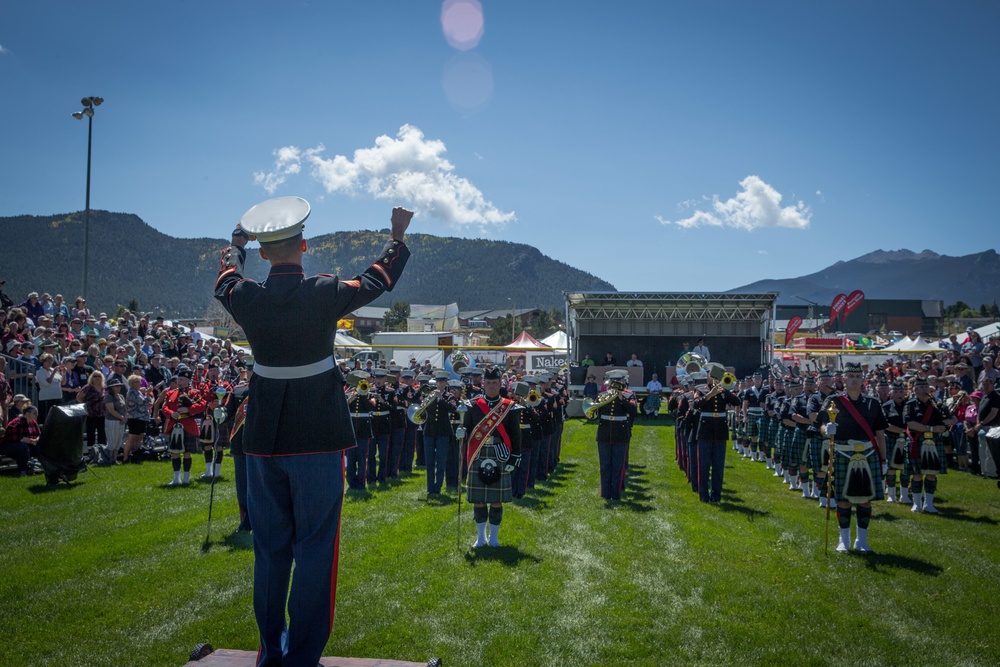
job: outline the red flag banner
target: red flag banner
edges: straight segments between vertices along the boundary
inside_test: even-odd
[[[796,333],[803,323],[802,317],[796,316],[788,321],[785,333],[785,345],[786,347],[790,345]]]
[[[848,295],[844,309],[843,314],[845,318],[863,302],[864,298],[864,293],[860,290],[856,290],[849,295]]]
[[[838,294],[834,299],[831,306],[830,319],[829,325],[832,327],[834,322],[841,313],[846,305],[847,301],[847,296],[843,294]]]

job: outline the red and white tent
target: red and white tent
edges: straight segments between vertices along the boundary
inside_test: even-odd
[[[505,347],[508,355],[514,355],[523,354],[527,351],[551,349],[548,345],[541,343],[526,331],[522,331],[517,338]]]

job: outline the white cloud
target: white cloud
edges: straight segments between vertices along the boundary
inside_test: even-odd
[[[454,226],[502,224],[516,220],[515,213],[501,211],[485,198],[480,190],[467,180],[454,174],[454,166],[443,157],[447,147],[442,141],[426,139],[420,129],[404,124],[394,138],[384,135],[377,138],[373,147],[354,150],[353,159],[342,155],[326,158],[323,144],[304,150],[292,146],[276,149],[274,169],[266,173],[255,171],[254,180],[272,195],[290,174],[298,174],[304,162],[309,168],[311,177],[321,183],[327,193],[387,199],[411,206],[420,214],[432,217]]]
[[[2,46],[4,45],[0,44],[0,54],[5,54],[9,53],[9,50]]]
[[[268,173],[254,172],[254,183],[260,185],[270,194],[273,194],[281,184],[285,182],[288,175],[298,174],[301,170],[301,152],[298,148],[289,146],[277,149],[273,153],[275,157],[274,170]]]
[[[781,207],[782,195],[776,190],[757,176],[749,175],[740,182],[741,191],[731,198],[722,200],[717,194],[703,200],[711,202],[711,211],[697,210],[689,217],[671,221],[655,215],[657,220],[663,224],[673,224],[686,229],[695,228],[704,226],[729,227],[750,231],[760,228],[776,227],[796,229],[804,229],[809,226],[812,213],[809,207],[802,201],[797,201],[794,205]],[[688,200],[679,204],[679,208],[689,208],[695,200]]]

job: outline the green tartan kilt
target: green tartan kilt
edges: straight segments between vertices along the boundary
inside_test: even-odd
[[[762,419],[765,426],[766,440],[765,450],[769,453],[776,448],[777,444],[776,440],[777,435],[778,424],[776,419],[766,416]]]
[[[775,446],[775,458],[783,467],[787,467],[786,461],[788,456],[789,440],[791,435],[789,431],[784,425],[779,422],[776,428],[777,430]]]
[[[761,416],[748,413],[747,424],[747,438],[760,438],[762,432],[761,425],[761,421],[767,417],[761,417]]]
[[[847,501],[845,494],[845,482],[850,461],[850,457],[841,452],[835,452],[834,465],[834,495],[837,501]],[[884,484],[882,483],[881,466],[878,455],[874,448],[869,448],[865,454],[873,483],[875,494],[872,500],[884,500]]]
[[[467,500],[471,503],[484,504],[507,503],[512,502],[511,473],[502,472],[499,480],[492,484],[484,485],[479,478],[478,472],[484,459],[494,459],[502,470],[506,463],[500,461],[497,455],[497,447],[492,444],[485,444],[481,449],[471,464],[468,478],[467,493]]]
[[[786,433],[786,443],[783,452],[782,463],[785,468],[792,467],[797,468],[800,464],[806,460],[807,446],[806,432],[802,429],[796,428]]]
[[[818,435],[809,436],[809,441],[808,445],[809,451],[808,462],[809,468],[815,472],[821,471],[826,472],[829,466],[829,439]]]
[[[908,453],[906,467],[906,471],[911,475],[933,474],[938,475],[947,473],[947,461],[944,450],[944,445],[939,437],[935,437],[934,442],[937,453],[939,464],[939,471],[932,473],[925,473],[922,468],[918,449],[917,456],[914,456],[912,449],[907,447]],[[919,440],[923,443],[923,437]]]

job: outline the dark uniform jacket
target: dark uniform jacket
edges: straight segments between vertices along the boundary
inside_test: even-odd
[[[394,396],[394,392],[383,387],[376,390],[372,393],[375,403],[372,414],[372,432],[373,436],[387,435],[391,434],[392,428],[392,408],[386,396]]]
[[[741,401],[733,392],[723,389],[721,392],[706,400],[703,396],[694,400],[693,410],[699,413],[698,440],[724,441],[728,439],[729,432],[727,420],[727,410],[730,405],[735,406],[740,405]],[[718,418],[704,413],[720,414]]]
[[[596,438],[598,444],[623,445],[629,444],[631,435],[631,424],[630,415],[635,412],[636,404],[634,400],[628,400],[620,394],[611,401],[598,409],[598,425]]]
[[[863,441],[870,441],[866,431],[851,415],[844,407],[843,403],[851,400],[846,393],[837,393],[827,399],[818,415],[817,422],[821,425],[829,422],[829,415],[827,409],[832,401],[836,401],[836,406],[839,411],[837,418],[837,431],[834,437],[836,441],[858,440]],[[879,430],[884,430],[888,425],[878,399],[860,393],[858,401],[850,401],[861,417],[869,426],[875,436]]]
[[[451,436],[453,432],[451,421],[451,415],[457,410],[457,401],[450,393],[446,392],[433,400],[425,412],[426,420],[423,425],[424,436],[436,437]]]
[[[469,407],[465,414],[465,420],[464,425],[467,431],[467,440],[470,448],[469,455],[470,457],[479,443],[472,442],[473,430],[496,405],[498,400],[510,400],[499,398],[491,401],[485,395],[471,400]],[[510,441],[509,446],[512,455],[521,455],[521,442],[520,415],[513,405],[505,416],[501,423]],[[499,427],[493,431],[492,436],[501,437]],[[486,411],[480,403],[485,403]]]
[[[355,438],[364,440],[369,439],[373,436],[372,425],[372,412],[375,408],[374,399],[369,395],[365,395],[353,394],[347,401],[349,411]]]
[[[215,295],[244,331],[258,363],[274,367],[293,367],[316,363],[331,356],[338,319],[375,299],[396,284],[410,255],[408,248],[402,242],[390,240],[379,257],[363,274],[351,280],[340,280],[333,276],[321,275],[306,278],[300,265],[274,265],[263,284],[242,277],[245,249],[230,247],[223,252],[219,276],[215,286]],[[356,445],[340,371],[335,367],[307,378],[274,379],[255,374],[251,378],[244,442],[246,453],[252,455],[281,455],[340,451]]]

